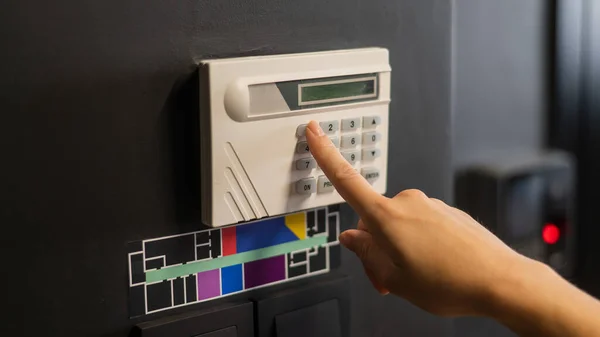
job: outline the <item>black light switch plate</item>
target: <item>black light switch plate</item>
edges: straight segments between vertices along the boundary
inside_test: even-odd
[[[241,302],[243,303],[230,304],[202,311],[190,312],[184,314],[166,317],[152,321],[141,323],[136,326],[133,335],[141,337],[254,337],[254,310],[252,302]]]

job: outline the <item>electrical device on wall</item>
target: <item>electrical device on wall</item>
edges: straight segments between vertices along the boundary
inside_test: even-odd
[[[572,158],[564,153],[555,151],[551,152],[501,157],[476,164],[459,171],[456,178],[456,203],[458,208],[462,209],[491,230],[496,235],[520,253],[548,264],[564,276],[570,276],[573,269],[575,241],[574,202],[575,170]]]
[[[387,48],[365,48],[361,49],[268,56],[244,57],[201,61],[199,65],[200,77],[200,111],[201,163],[204,168],[201,173],[201,198],[202,220],[207,226],[218,227],[344,202],[311,156],[305,137],[305,126],[311,120],[316,120],[343,155],[372,185],[380,193],[386,193],[388,141],[388,125],[391,71]]]

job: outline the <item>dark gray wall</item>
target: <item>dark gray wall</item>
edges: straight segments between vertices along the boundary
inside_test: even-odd
[[[198,219],[194,175],[186,164],[194,161],[193,131],[185,117],[197,114],[194,87],[195,60],[204,57],[300,52],[381,45],[390,49],[393,67],[390,154],[389,194],[411,187],[421,188],[430,195],[447,200],[451,194],[450,81],[451,0],[305,0],[301,1],[265,0],[162,1],[150,0],[127,0],[112,2],[85,0],[5,0],[0,11],[0,100],[2,111],[0,126],[0,222],[3,226],[2,253],[8,283],[4,289],[6,309],[0,336],[125,336],[136,321],[127,319],[127,271],[125,242],[193,230],[198,227]],[[351,328],[355,336],[449,336],[453,329],[453,322],[431,316],[398,299],[378,297],[369,284],[357,260],[345,251],[342,271],[354,276]],[[353,225],[357,219],[346,209],[343,218],[345,227]]]
[[[453,65],[453,166],[457,168],[504,153],[536,150],[544,147],[548,92],[548,50],[547,39],[550,29],[547,19],[550,3],[545,0],[506,0],[500,1],[456,0]],[[479,318],[462,318],[455,321],[456,336],[487,336],[492,337],[513,336],[512,332],[493,321]]]
[[[547,39],[550,29],[546,18],[551,5],[545,0],[505,0],[501,1],[457,0],[454,61],[454,123],[453,160],[457,168],[492,156],[496,153],[538,149],[544,146],[547,108],[548,58]]]

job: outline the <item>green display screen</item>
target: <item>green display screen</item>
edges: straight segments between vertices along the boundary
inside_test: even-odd
[[[359,81],[330,84],[305,86],[301,88],[301,102],[312,102],[328,100],[338,100],[346,98],[357,98],[361,96],[375,94],[375,80],[373,79]]]

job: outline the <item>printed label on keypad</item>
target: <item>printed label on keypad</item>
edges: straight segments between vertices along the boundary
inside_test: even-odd
[[[356,170],[360,172],[366,180],[372,183],[380,177],[380,170],[376,167],[364,167],[358,162],[363,162],[367,165],[373,165],[375,159],[383,155],[377,144],[382,141],[382,134],[373,130],[381,124],[381,116],[364,116],[364,117],[344,118],[340,120],[332,120],[320,121],[319,124],[325,134],[329,135],[329,138],[335,147],[340,149],[342,156],[353,166],[357,166]],[[330,180],[321,172],[314,158],[310,157],[296,159],[295,164],[296,170],[309,172],[315,168],[318,175],[298,180],[295,185],[296,193],[300,194],[327,193],[334,191],[334,187]],[[310,154],[310,150],[307,142],[303,140],[296,144],[296,154]],[[296,136],[305,137],[307,123],[297,126]],[[351,133],[357,131],[362,128],[365,132]]]

